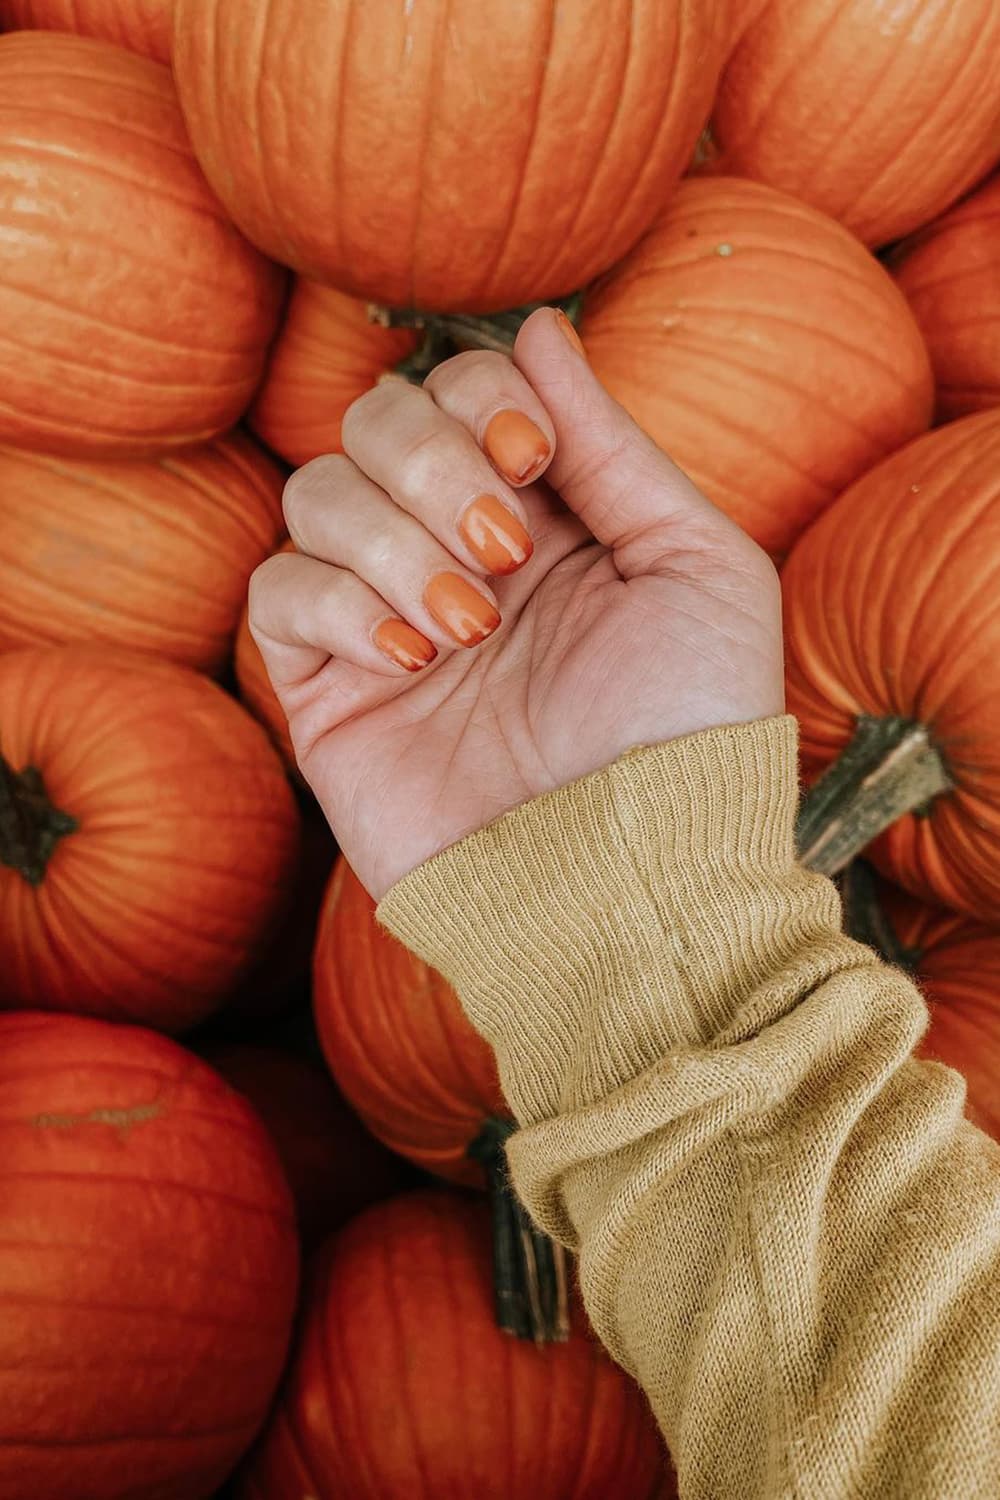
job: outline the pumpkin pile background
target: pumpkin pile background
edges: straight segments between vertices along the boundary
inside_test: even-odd
[[[427,328],[474,341],[494,313],[566,298],[597,373],[658,441],[777,561],[786,598],[789,709],[799,715],[807,785],[873,732],[911,741],[928,796],[907,795],[844,887],[851,928],[918,975],[933,1011],[924,1052],[966,1072],[972,1117],[1000,1136],[1000,175],[1000,0],[532,0],[516,7],[473,0],[0,0],[0,1500],[394,1500],[667,1500],[674,1480],[640,1392],[600,1351],[574,1298],[567,1341],[538,1347],[495,1326],[483,1169],[467,1150],[486,1124],[508,1117],[491,1058],[444,982],[384,936],[305,787],[245,615],[250,573],[285,540],[280,495],[290,469],[339,446],[342,413],[370,385],[416,363]]]

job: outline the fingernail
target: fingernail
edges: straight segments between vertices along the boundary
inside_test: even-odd
[[[495,495],[483,494],[470,504],[461,519],[459,527],[463,539],[484,567],[493,575],[502,575],[514,572],[526,562],[534,550],[531,538],[516,516]]]
[[[389,619],[380,623],[373,633],[373,639],[376,645],[391,661],[411,672],[417,672],[433,661],[437,654],[436,646],[422,634],[400,619]]]
[[[491,603],[476,589],[460,576],[450,573],[441,573],[432,578],[426,588],[424,599],[427,608],[438,624],[462,646],[471,647],[477,645],[493,633],[501,622],[501,616]]]
[[[506,409],[497,413],[488,424],[484,436],[484,446],[491,460],[502,473],[514,483],[523,483],[532,477],[548,458],[550,451],[549,441],[537,425],[521,411]]]
[[[583,342],[575,326],[563,310],[556,308],[555,315],[557,325],[566,339],[578,354],[586,358],[586,350]]]

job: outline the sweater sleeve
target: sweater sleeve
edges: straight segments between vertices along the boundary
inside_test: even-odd
[[[646,1390],[678,1467],[682,1500],[996,1500],[1000,1493],[1000,1148],[964,1119],[964,1082],[954,1071],[910,1057],[927,1021],[925,1004],[906,977],[843,935],[835,887],[795,864],[793,834],[797,789],[795,721],[781,717],[635,751],[590,778],[525,805],[422,866],[392,889],[379,909],[382,923],[454,983],[472,1021],[495,1047],[507,1097],[520,1125],[508,1148],[515,1185],[538,1223],[578,1252],[582,1294],[599,1337]]]

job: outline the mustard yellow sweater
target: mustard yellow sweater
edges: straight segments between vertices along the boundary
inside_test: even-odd
[[[424,865],[388,892],[380,920],[455,984],[471,1019],[496,1049],[507,1097],[521,1125],[508,1150],[515,1183],[538,1223],[578,1252],[582,1289],[592,1322],[610,1351],[645,1388],[678,1466],[683,1500],[884,1500],[1000,1500],[1000,1149],[963,1118],[964,1082],[954,1071],[909,1056],[928,1021],[924,1004],[908,979],[844,936],[834,886],[796,866],[792,847],[797,790],[795,723],[782,717],[636,751],[589,778],[522,807]]]

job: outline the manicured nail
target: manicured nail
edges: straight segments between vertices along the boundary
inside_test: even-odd
[[[436,646],[422,634],[400,619],[388,619],[379,624],[373,634],[374,643],[391,661],[411,672],[417,672],[433,661],[437,654]]]
[[[459,528],[465,542],[483,566],[493,575],[504,575],[514,572],[528,560],[534,550],[531,538],[517,517],[495,495],[483,494],[470,504],[461,518]]]
[[[501,622],[501,616],[491,603],[462,577],[451,573],[441,573],[432,578],[426,588],[424,599],[427,609],[441,627],[445,630],[462,646],[471,647],[477,645],[493,633]]]
[[[586,350],[580,335],[570,319],[563,310],[556,308],[555,315],[557,325],[566,339],[577,353],[586,358]]]
[[[530,479],[546,461],[550,452],[549,441],[537,425],[521,411],[506,409],[499,412],[490,420],[484,435],[484,446],[492,462],[512,483],[523,483]]]

